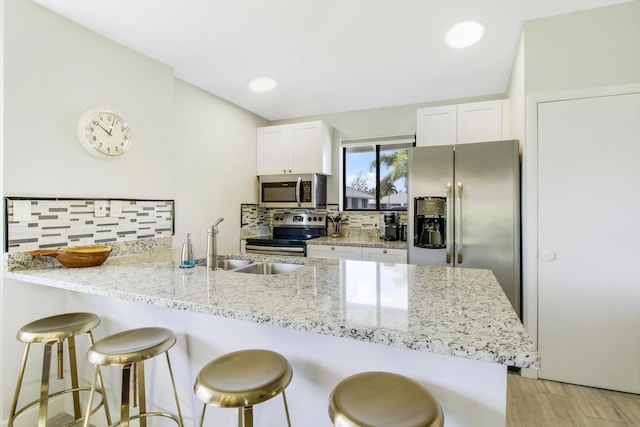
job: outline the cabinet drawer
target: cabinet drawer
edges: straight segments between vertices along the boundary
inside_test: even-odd
[[[324,258],[347,259],[354,260],[362,260],[362,247],[329,245],[309,245],[307,248],[307,257]]]
[[[362,259],[366,261],[386,262],[401,263],[407,263],[407,251],[402,249],[369,248],[364,247],[366,248],[362,248]]]

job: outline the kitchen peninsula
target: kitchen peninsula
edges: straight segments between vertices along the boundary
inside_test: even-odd
[[[172,328],[178,335],[176,374],[186,417],[196,420],[201,407],[193,401],[191,387],[196,372],[209,360],[223,353],[243,348],[269,348],[280,352],[292,362],[295,377],[287,391],[293,423],[307,426],[331,426],[326,412],[330,390],[344,377],[363,370],[385,370],[411,376],[429,388],[442,404],[448,426],[504,426],[506,411],[506,378],[508,366],[538,368],[539,360],[534,346],[491,272],[487,270],[434,267],[400,264],[302,258],[286,258],[286,262],[302,264],[300,268],[283,274],[263,275],[222,270],[208,271],[202,265],[191,269],[180,269],[176,251],[164,250],[110,258],[103,266],[83,269],[47,268],[8,271],[7,277],[18,281],[55,288],[68,294],[69,308],[94,311],[104,319],[105,333],[140,325],[160,325]],[[280,425],[281,410],[267,402],[256,409],[257,425]],[[220,425],[232,425],[231,414],[226,411],[209,411]],[[265,258],[238,255],[233,257],[259,261]]]

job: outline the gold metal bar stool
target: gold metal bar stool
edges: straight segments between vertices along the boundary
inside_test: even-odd
[[[387,372],[363,372],[349,377],[340,382],[333,390],[330,397],[329,412],[332,423],[337,427],[442,427],[444,423],[444,418],[440,405],[428,390],[413,380],[401,375]]]
[[[79,387],[75,337],[82,334],[87,334],[90,345],[94,344],[92,330],[99,325],[101,321],[99,317],[93,313],[77,312],[56,315],[39,319],[25,325],[17,332],[17,339],[26,343],[24,353],[8,421],[8,427],[13,427],[15,419],[29,408],[39,404],[38,419],[38,426],[43,427],[47,424],[49,400],[70,393],[72,394],[74,411],[74,421],[64,425],[73,425],[93,413],[104,407],[107,423],[111,423],[107,400],[104,393],[102,377],[98,377],[99,385],[97,390],[101,397],[101,401],[93,410],[89,404],[86,414],[82,414],[80,402],[80,392],[92,390],[88,387]],[[18,403],[30,349],[32,343],[44,343],[43,365],[39,398],[19,408]],[[52,351],[53,344],[57,344],[57,378],[61,380],[64,376],[64,341],[67,341],[71,387],[50,394],[50,378]]]
[[[202,427],[207,405],[238,409],[238,427],[253,427],[253,406],[282,393],[288,426],[291,427],[285,391],[292,378],[292,368],[286,358],[273,351],[257,349],[251,349],[229,353],[215,359],[204,366],[197,376],[194,386],[194,391],[197,397],[204,403],[199,425]]]
[[[91,406],[96,384],[96,380],[100,375],[100,366],[123,366],[122,377],[120,415],[120,421],[111,425],[120,425],[124,427],[128,427],[130,420],[139,419],[141,427],[146,427],[146,418],[155,416],[169,418],[176,422],[179,427],[183,427],[183,420],[168,351],[176,342],[175,334],[169,329],[157,327],[148,327],[129,330],[108,336],[96,342],[89,350],[87,354],[88,361],[96,366],[88,405]],[[146,406],[144,361],[159,355],[165,353],[170,378],[178,414],[176,415],[164,412],[148,412]],[[133,407],[139,406],[138,414],[130,415],[130,400],[133,400]],[[88,426],[90,417],[86,417],[84,423],[84,427]],[[133,395],[130,399],[129,389],[133,389]]]

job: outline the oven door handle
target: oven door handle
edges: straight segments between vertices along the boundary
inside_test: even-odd
[[[275,251],[282,252],[282,251],[291,252],[304,253],[304,247],[287,247],[271,246],[267,246],[247,244],[245,247],[245,250],[256,250],[272,252],[277,252]]]

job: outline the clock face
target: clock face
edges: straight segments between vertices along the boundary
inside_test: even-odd
[[[83,115],[79,124],[79,136],[82,144],[89,153],[97,157],[104,158],[114,158],[122,155],[130,148],[131,142],[131,131],[124,119],[117,114],[109,111],[94,110],[90,110]]]

